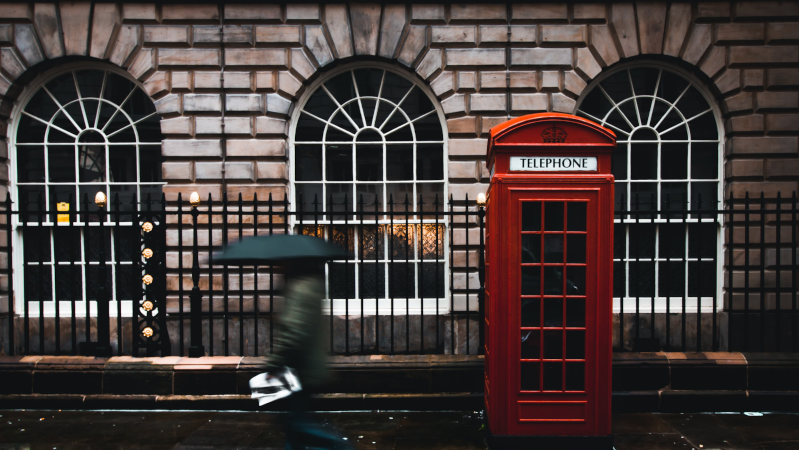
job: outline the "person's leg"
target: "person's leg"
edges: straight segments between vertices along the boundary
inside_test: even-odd
[[[288,398],[288,408],[285,425],[285,450],[296,450],[303,449],[307,446],[304,442],[304,432],[308,425],[308,421],[306,415],[306,411],[309,395],[305,390],[291,394]]]
[[[354,448],[348,442],[331,430],[326,429],[307,414],[307,406],[311,395],[305,390],[289,395],[289,408],[286,426],[286,450],[294,450],[315,448],[331,450],[349,450]]]

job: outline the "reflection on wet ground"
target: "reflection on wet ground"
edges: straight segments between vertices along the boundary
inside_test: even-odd
[[[281,413],[227,412],[10,411],[0,411],[0,449],[266,449],[283,449],[284,438],[280,427]],[[799,448],[799,414],[614,414],[613,420],[615,450],[703,449],[790,450]],[[486,449],[481,428],[482,421],[476,412],[336,412],[319,414],[318,418],[327,426],[334,427],[359,449]]]

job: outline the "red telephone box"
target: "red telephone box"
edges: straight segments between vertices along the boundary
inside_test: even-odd
[[[485,401],[493,448],[586,448],[611,449],[611,356],[614,178],[611,174],[611,153],[616,144],[615,133],[588,120],[567,114],[544,113],[515,118],[491,129],[487,157],[492,179],[487,200],[486,244]]]

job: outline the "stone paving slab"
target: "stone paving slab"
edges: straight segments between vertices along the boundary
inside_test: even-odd
[[[263,449],[283,449],[282,413],[217,411],[191,412],[112,411],[0,410],[0,449]],[[717,414],[615,414],[612,418],[615,450],[701,449],[706,450],[785,450],[799,448],[799,414],[721,413]],[[479,415],[473,411],[455,412],[433,412],[382,411],[378,412],[330,412],[313,414],[318,421],[345,437],[359,449],[401,450],[406,449],[469,450],[486,449]]]

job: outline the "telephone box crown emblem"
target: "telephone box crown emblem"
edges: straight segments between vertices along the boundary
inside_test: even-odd
[[[553,125],[553,126],[544,130],[541,134],[544,143],[561,143],[565,142],[567,135],[566,131],[561,128],[557,127]]]

